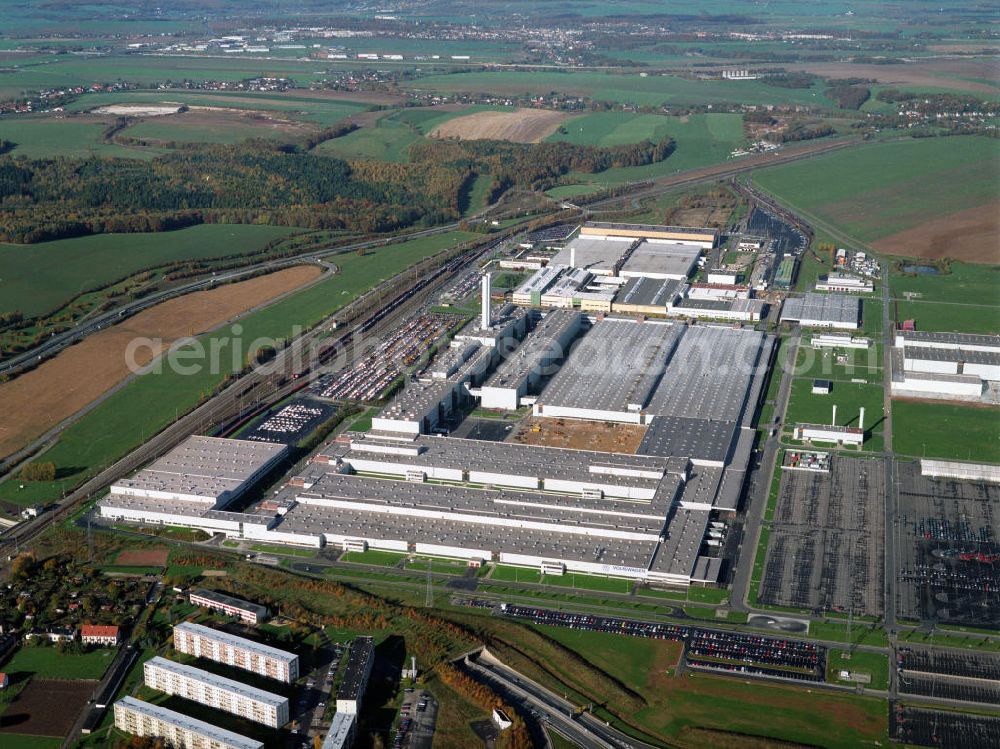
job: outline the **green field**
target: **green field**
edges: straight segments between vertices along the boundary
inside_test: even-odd
[[[9,673],[17,673],[26,672],[42,678],[65,679],[100,679],[113,660],[114,650],[100,649],[80,654],[60,653],[55,646],[27,646],[19,649],[3,668]]]
[[[16,143],[12,155],[30,158],[48,158],[56,156],[79,158],[94,156],[142,158],[151,158],[163,152],[158,150],[132,148],[104,141],[102,135],[106,125],[99,122],[85,122],[63,119],[33,117],[0,120],[0,138]]]
[[[849,349],[811,348],[805,340],[798,348],[795,372],[800,377],[848,381],[855,379],[862,379],[874,384],[882,381],[882,353],[881,344],[875,343],[868,349]],[[846,357],[846,361],[842,363],[837,362],[839,357]]]
[[[647,138],[658,140],[668,136],[675,140],[676,150],[663,162],[637,167],[614,168],[595,174],[575,174],[568,177],[582,184],[594,183],[602,185],[653,178],[726,161],[733,149],[745,142],[742,127],[742,116],[738,114],[698,114],[682,117],[607,111],[568,120],[564,125],[565,133],[555,132],[548,140],[563,140],[580,144],[608,146],[637,142]]]
[[[883,388],[879,385],[854,383],[842,381],[833,382],[832,392],[828,395],[815,395],[811,393],[813,378],[798,377],[793,380],[785,421],[789,424],[801,423],[830,424],[833,404],[837,406],[837,424],[841,426],[857,426],[860,406],[866,408],[865,429],[870,431],[879,429],[878,424],[882,419],[883,403]]]
[[[203,259],[258,252],[270,242],[293,233],[296,229],[273,226],[206,224],[168,232],[95,235],[26,245],[0,244],[0,312],[19,310],[28,317],[55,310],[82,292],[100,287],[149,267],[189,259]]]
[[[311,326],[354,299],[366,290],[400,272],[421,259],[476,236],[466,232],[452,231],[383,247],[362,256],[353,253],[337,256],[336,262],[341,271],[334,276],[241,319],[242,336],[234,337],[228,328],[197,337],[205,349],[218,351],[223,371],[213,373],[208,366],[196,373],[184,375],[165,367],[162,372],[145,374],[115,393],[63,432],[56,445],[46,453],[46,459],[55,463],[64,478],[53,482],[29,482],[19,491],[19,481],[9,480],[0,483],[0,497],[21,505],[32,504],[59,497],[64,489],[74,485],[98,468],[106,465],[168,424],[178,411],[185,412],[210,395],[228,373],[232,360],[243,361],[243,357],[232,353],[234,349],[256,339],[282,339],[289,335],[295,326]]]
[[[770,86],[760,81],[695,80],[666,75],[650,75],[644,78],[640,73],[566,72],[546,72],[489,71],[433,75],[415,79],[407,85],[414,90],[447,92],[490,93],[496,95],[533,93],[547,94],[553,91],[571,95],[589,96],[597,100],[649,106],[728,103],[749,104],[801,104],[832,106],[820,87],[809,89],[792,89]]]
[[[388,567],[395,567],[406,558],[406,554],[401,552],[394,552],[372,549],[362,552],[347,552],[342,555],[340,561],[370,565]]]
[[[993,407],[975,407],[947,404],[894,400],[892,405],[893,449],[897,454],[910,456],[1000,463],[1000,409]]]
[[[345,159],[365,159],[395,162],[408,162],[408,148],[415,142],[424,139],[411,128],[390,116],[381,119],[373,126],[360,128],[344,136],[323,142],[317,147],[316,152],[332,155]]]
[[[538,583],[541,582],[541,575],[538,569],[504,565],[495,565],[492,573],[489,579],[494,581],[511,582]]]
[[[569,588],[628,594],[632,590],[633,581],[620,578],[605,577],[568,572],[562,576],[544,575],[541,580],[543,584]]]
[[[929,220],[996,200],[999,192],[995,176],[1000,153],[1000,142],[981,136],[903,140],[871,144],[756,172],[753,180],[758,186],[804,214],[858,242],[869,243]]]
[[[838,677],[838,671],[843,670],[853,672],[870,674],[871,680],[869,688],[879,690],[888,689],[889,677],[888,671],[889,667],[888,658],[885,654],[856,650],[845,659],[845,650],[832,648],[828,651],[827,672],[827,680],[832,683],[852,683],[841,681]]]
[[[1,736],[4,749],[60,749],[64,739],[40,736],[34,736],[22,734],[15,734],[4,732]]]
[[[908,263],[927,264],[917,260],[900,262],[889,277],[890,291],[893,297],[893,312],[897,321],[912,319],[916,321],[918,330],[995,334],[1000,328],[1000,266],[973,265],[955,262],[940,267],[941,274],[908,274],[901,271],[901,266]]]

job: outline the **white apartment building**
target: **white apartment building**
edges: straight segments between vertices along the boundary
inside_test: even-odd
[[[286,698],[245,685],[239,682],[156,656],[144,664],[144,678],[146,686],[175,695],[278,729],[289,721],[289,704]]]
[[[294,682],[299,677],[299,660],[297,655],[247,639],[191,622],[183,622],[173,627],[173,643],[176,650],[183,653],[225,664],[286,683]]]
[[[177,749],[263,749],[263,743],[168,709],[127,696],[113,704],[115,727],[126,733],[141,737],[154,737],[163,739],[168,745]]]

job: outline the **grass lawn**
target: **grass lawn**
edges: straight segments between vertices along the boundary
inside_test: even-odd
[[[605,577],[568,572],[562,576],[554,575],[544,575],[540,578],[542,584],[579,589],[592,590],[604,592],[627,593],[632,589],[633,581],[620,578]]]
[[[538,569],[503,565],[495,565],[492,573],[489,579],[494,581],[507,582],[514,582],[537,583],[541,582],[541,575]]]
[[[977,301],[952,304],[920,300],[911,301],[895,300],[893,308],[898,321],[912,319],[916,321],[917,329],[940,332],[959,332],[983,334],[996,334],[1000,327],[1000,307],[995,304],[981,304]],[[991,297],[955,295],[956,299],[987,300]]]
[[[406,558],[406,553],[370,549],[364,552],[347,552],[342,555],[340,559],[342,561],[370,565],[390,567],[394,567],[402,560]]]
[[[812,215],[861,242],[872,242],[931,219],[985,204],[997,198],[995,166],[1000,156],[1000,142],[977,136],[904,140],[871,144],[756,172],[754,178],[756,185],[808,216]]]
[[[0,122],[0,138],[17,144],[11,154],[28,158],[50,158],[56,156],[83,158],[94,156],[148,159],[160,155],[164,150],[133,148],[103,141],[103,132],[108,124],[94,121],[86,122],[63,119],[53,119],[38,117],[6,118]],[[114,121],[110,116],[108,122]]]
[[[853,379],[863,379],[873,384],[881,383],[882,379],[882,348],[879,342],[866,349],[847,349],[813,348],[807,345],[808,338],[804,338],[798,349],[795,372],[799,377],[849,381]],[[839,357],[846,357],[846,361],[842,363],[837,362]]]
[[[302,557],[313,557],[317,555],[317,550],[300,548],[289,546],[273,544],[253,544],[250,548],[254,551],[258,552],[288,555]]]
[[[879,385],[869,385],[846,382],[834,382],[830,395],[813,395],[811,391],[813,383],[813,378],[799,377],[793,380],[786,418],[788,424],[802,423],[821,424],[830,424],[833,404],[837,404],[837,426],[857,426],[860,406],[866,408],[865,429],[878,431],[882,419],[883,401],[883,388]]]
[[[889,666],[888,658],[885,654],[856,650],[848,658],[844,657],[846,651],[842,649],[831,648],[828,652],[827,669],[827,682],[841,684],[853,682],[840,680],[838,676],[839,671],[846,670],[852,673],[868,673],[872,680],[868,686],[873,689],[884,690],[888,688],[889,678],[888,670]]]
[[[4,732],[0,736],[0,742],[5,749],[60,749],[64,739],[40,736],[34,736],[22,734],[16,734]]]
[[[270,242],[293,233],[296,229],[269,226],[206,224],[167,232],[107,234],[58,240],[28,245],[0,244],[0,312],[19,310],[27,317],[54,310],[79,294],[134,274],[145,268],[188,259],[203,259],[253,253],[261,250]]]
[[[425,139],[405,123],[400,121],[392,114],[379,120],[374,126],[360,128],[344,136],[326,141],[319,145],[315,152],[331,155],[350,160],[362,160],[367,159],[394,162],[408,162],[408,148],[414,143]]]
[[[80,654],[60,653],[56,647],[36,646],[28,646],[20,648],[4,667],[8,673],[29,672],[38,677],[58,679],[100,679],[113,659],[115,651],[111,649],[100,649]]]
[[[889,280],[890,291],[893,297],[903,299],[905,292],[918,293],[922,301],[953,302],[974,302],[996,306],[1000,306],[1000,266],[975,265],[958,262],[951,262],[937,274],[922,274],[902,273],[903,264],[929,264],[925,260],[900,260],[892,269]]]
[[[176,411],[185,412],[209,395],[230,372],[224,364],[243,358],[232,353],[233,348],[258,338],[283,339],[297,326],[311,326],[351,301],[366,290],[400,272],[417,261],[475,236],[466,232],[454,231],[382,247],[365,255],[345,254],[335,258],[340,271],[333,277],[290,296],[241,320],[242,337],[235,337],[228,328],[198,337],[207,351],[218,350],[222,371],[213,373],[208,366],[194,374],[181,374],[166,366],[161,373],[150,373],[136,379],[111,396],[63,432],[55,446],[46,453],[46,460],[54,462],[64,478],[54,482],[26,482],[24,491],[18,489],[19,481],[9,480],[0,483],[0,497],[21,505],[50,501],[60,496],[62,491],[78,484],[97,469],[110,463],[172,421]]]
[[[893,438],[893,450],[898,454],[910,456],[1000,463],[1000,409],[993,407],[976,407],[902,400],[894,400],[892,404]]]

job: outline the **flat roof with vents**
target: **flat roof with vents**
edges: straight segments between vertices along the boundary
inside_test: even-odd
[[[283,457],[288,449],[286,445],[266,442],[198,436],[190,437],[132,477],[120,480],[111,486],[111,494],[200,502],[222,507],[244,491],[258,478]]]

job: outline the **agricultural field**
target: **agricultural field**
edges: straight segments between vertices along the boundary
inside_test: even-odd
[[[892,399],[893,449],[895,453],[906,456],[1000,463],[1000,408],[968,406],[902,399]]]
[[[46,746],[46,743],[18,743],[17,739],[8,744],[7,733],[37,737],[63,737],[71,730],[78,716],[92,694],[95,686],[94,681],[72,680],[64,677],[57,679],[33,678],[7,706],[0,718],[0,743],[5,749],[9,746]]]
[[[349,160],[364,159],[402,163],[408,161],[408,148],[414,143],[424,139],[410,126],[390,115],[380,119],[371,126],[362,127],[344,136],[325,141],[313,151]]]
[[[0,455],[11,455],[133,375],[129,360],[143,368],[182,338],[216,328],[256,307],[312,281],[321,275],[322,269],[315,265],[304,265],[172,299],[145,310],[123,322],[95,333],[11,381],[0,384],[0,409],[8,414],[0,428]],[[24,403],[35,404],[31,410],[19,406]],[[132,350],[136,341],[149,341]]]
[[[893,269],[889,279],[893,316],[896,321],[914,319],[919,330],[995,334],[1000,328],[1000,266],[982,266],[957,262],[928,264],[915,259],[900,261]]]
[[[82,158],[93,156],[137,158],[151,158],[163,152],[156,149],[132,148],[103,140],[103,132],[114,118],[87,117],[75,119],[34,117],[6,118],[0,121],[0,137],[15,144],[12,155],[30,158],[49,158],[55,156]]]
[[[456,138],[466,140],[484,139],[503,140],[525,143],[538,143],[562,126],[570,116],[565,113],[550,110],[532,109],[518,109],[511,111],[483,111],[452,118],[434,127],[428,134],[434,138]]]
[[[184,260],[200,260],[259,252],[269,243],[300,230],[274,226],[204,224],[167,232],[94,235],[26,245],[0,244],[0,313],[18,310],[26,316],[35,316],[59,308],[80,293],[99,288],[148,268]]]
[[[0,498],[22,505],[37,503],[58,497],[64,489],[75,484],[170,422],[177,413],[190,409],[215,388],[232,370],[233,348],[258,338],[280,339],[287,337],[295,325],[310,326],[347,304],[366,290],[400,272],[414,263],[443,249],[477,237],[469,232],[453,231],[389,245],[364,254],[337,255],[336,262],[340,270],[337,274],[242,319],[243,337],[237,338],[229,335],[226,330],[197,337],[206,350],[218,350],[222,371],[212,372],[207,366],[195,374],[183,375],[166,367],[162,373],[140,377],[114,393],[63,432],[58,441],[46,454],[46,460],[56,463],[59,478],[53,482],[26,482],[20,490],[20,481],[8,480],[0,483]],[[242,367],[244,351],[234,355],[238,365]]]
[[[821,87],[791,89],[772,86],[760,81],[696,80],[668,75],[650,75],[644,78],[638,73],[477,71],[420,77],[406,84],[413,90],[449,93],[454,92],[478,93],[487,92],[500,96],[533,93],[546,95],[553,91],[569,95],[589,96],[596,100],[647,106],[728,103],[764,105],[769,104],[805,104],[832,107],[833,103],[827,99]]]
[[[994,173],[1000,160],[1000,142],[975,135],[877,143],[756,172],[755,184],[814,221],[819,229],[832,233],[834,239],[868,245],[884,252],[924,258],[948,257],[974,262],[994,262],[998,259],[995,240],[1000,192]]]
[[[176,143],[210,143],[231,144],[250,138],[265,138],[285,142],[304,138],[317,131],[316,126],[274,114],[251,110],[224,110],[196,108],[180,113],[145,118],[140,122],[124,129],[120,134],[125,137],[139,139],[157,144]]]

